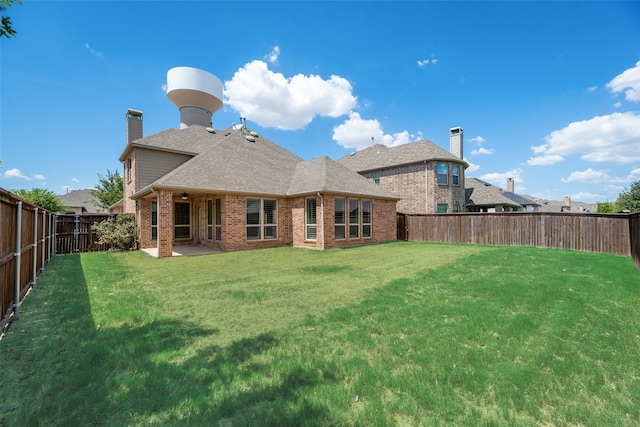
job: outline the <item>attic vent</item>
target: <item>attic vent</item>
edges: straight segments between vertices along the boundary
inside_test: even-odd
[[[251,135],[245,135],[245,137],[248,141],[253,142],[255,142],[255,137]]]
[[[215,133],[215,129],[214,129],[211,127],[206,127],[206,131],[213,134]]]

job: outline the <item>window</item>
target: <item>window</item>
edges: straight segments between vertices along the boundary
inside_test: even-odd
[[[247,199],[246,209],[247,227],[247,240],[264,240],[277,238],[277,201],[266,199]]]
[[[452,167],[452,184],[456,186],[460,185],[459,184],[459,177],[460,165],[456,164],[453,164]]]
[[[362,238],[371,238],[371,221],[372,223],[371,200],[362,200]]]
[[[316,214],[317,202],[315,198],[306,199],[305,212],[305,240],[316,240],[317,236]]]
[[[221,238],[221,199],[216,197],[215,202],[215,240],[220,242]]]
[[[211,199],[207,200],[207,239],[209,240],[213,240],[213,202]]]
[[[190,202],[174,202],[174,239],[189,239],[191,235],[190,234]]]
[[[459,213],[460,211],[460,205],[459,203],[455,203],[453,206],[452,212],[455,213]]]
[[[437,163],[437,183],[440,184],[448,184],[448,164],[446,163]]]
[[[375,173],[374,171],[374,183],[379,185],[380,183],[381,172],[380,171],[376,171]]]
[[[346,239],[346,199],[342,198],[335,198],[335,211],[334,215],[335,231],[335,240],[341,240]]]
[[[349,199],[349,238],[359,238],[359,200],[355,199]]]
[[[128,158],[126,162],[126,173],[127,181],[131,181],[132,177],[132,158]]]
[[[158,218],[157,205],[157,201],[152,201],[151,204],[151,240],[157,240],[158,228]]]
[[[447,213],[448,207],[448,205],[446,204],[437,204],[437,213]]]

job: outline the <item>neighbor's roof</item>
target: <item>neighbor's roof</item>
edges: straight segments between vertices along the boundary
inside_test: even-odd
[[[465,178],[465,204],[468,206],[505,206],[520,207],[520,205],[504,195],[501,189],[486,182],[475,178]]]
[[[232,128],[212,134],[202,126],[195,125],[178,132],[184,132],[181,147],[190,146],[189,138],[193,138],[199,144],[208,144],[208,148],[133,195],[134,199],[141,197],[157,189],[163,188],[194,192],[210,192],[286,196],[328,191],[384,198],[398,199],[395,195],[380,188],[355,172],[344,167],[330,159],[306,161],[264,137],[256,134],[247,129],[236,129]],[[166,143],[161,149],[167,148]]]
[[[81,190],[74,190],[69,193],[59,196],[63,204],[69,209],[76,208],[81,208],[82,211],[88,213],[94,213],[103,212],[104,210],[100,208],[97,200],[91,193],[91,189],[83,189]]]
[[[468,163],[428,140],[423,140],[392,147],[388,147],[381,144],[377,144],[373,146],[347,155],[339,159],[338,162],[347,167],[357,172],[362,172],[428,161],[438,160],[451,161],[455,161],[463,164],[465,168],[468,167]]]

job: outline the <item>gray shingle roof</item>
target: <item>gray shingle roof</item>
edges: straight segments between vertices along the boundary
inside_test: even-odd
[[[465,178],[465,204],[468,206],[493,206],[498,205],[516,207],[520,207],[521,205],[506,197],[499,188],[476,178]]]
[[[437,160],[456,161],[461,163],[468,167],[467,163],[439,146],[428,140],[422,140],[394,147],[390,147],[380,144],[349,154],[339,159],[338,162],[347,167],[357,172],[361,172],[384,169],[391,167],[427,161]]]
[[[92,213],[103,212],[104,210],[100,208],[97,200],[91,193],[91,189],[83,189],[81,190],[74,190],[69,193],[59,196],[63,204],[70,210],[76,210],[73,208],[80,208],[83,212]]]
[[[395,199],[399,199],[399,197],[375,184],[371,181],[326,156],[322,156],[314,159],[298,163],[289,188],[288,195],[313,194],[317,192],[326,192],[336,194],[366,196],[376,198]]]
[[[170,188],[194,191],[282,196],[327,192],[393,199],[399,198],[374,184],[355,172],[326,157],[322,157],[306,161],[262,136],[251,136],[252,142],[245,137],[251,135],[249,130],[229,129],[212,134],[203,127],[195,125],[177,132],[183,132],[183,140],[177,145],[177,139],[172,132],[161,132],[164,136],[153,140],[153,144],[160,144],[160,149],[191,146],[187,138],[193,138],[196,142],[196,150],[206,145],[206,149],[137,193],[133,197],[141,196],[154,188]],[[152,147],[148,141],[139,140],[144,142],[138,146]]]

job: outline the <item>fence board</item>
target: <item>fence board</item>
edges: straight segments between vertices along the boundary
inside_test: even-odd
[[[568,249],[592,252],[596,252],[627,256],[632,255],[639,268],[640,214],[576,214],[560,213],[525,212],[521,213],[469,213],[418,215],[409,215],[399,214],[407,224],[408,240],[449,243],[465,243],[514,246],[529,246]]]

